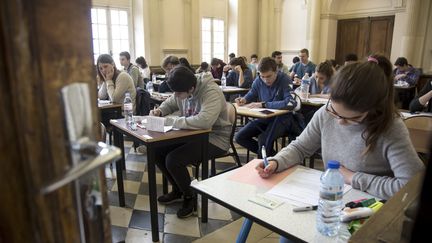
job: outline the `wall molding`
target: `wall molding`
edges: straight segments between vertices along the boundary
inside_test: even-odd
[[[189,50],[187,49],[168,48],[164,48],[166,49],[162,49],[163,56],[174,55],[180,57],[188,57],[188,54]]]
[[[397,13],[405,12],[407,10],[404,8],[396,8],[398,9],[380,11],[372,12],[361,12],[357,13],[341,14],[321,14],[320,20],[321,19],[328,19],[337,20],[346,19],[359,18],[372,17],[387,16],[394,15]]]

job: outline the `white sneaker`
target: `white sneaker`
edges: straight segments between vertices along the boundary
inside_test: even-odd
[[[143,154],[147,154],[147,150],[146,146],[142,145],[138,147],[137,148],[137,152]]]

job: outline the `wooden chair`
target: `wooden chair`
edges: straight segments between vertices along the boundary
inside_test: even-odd
[[[235,168],[240,167],[242,166],[236,149],[233,141],[236,128],[237,114],[235,106],[231,103],[227,102],[226,104],[227,108],[228,118],[229,120],[232,124],[230,137],[229,141],[230,143],[231,149],[226,152],[225,154],[211,158],[211,171],[210,176],[212,176],[216,175],[216,170],[215,161],[216,159],[231,156],[233,157],[237,165],[231,169]],[[232,168],[225,170],[224,172],[229,170]]]
[[[428,116],[414,116],[403,120],[408,129],[411,141],[417,153],[419,153],[421,158],[426,158],[421,156],[426,156],[429,152],[432,135],[432,117]],[[424,160],[425,164],[428,160]]]

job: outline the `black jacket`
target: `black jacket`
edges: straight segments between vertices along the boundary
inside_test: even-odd
[[[424,86],[420,92],[417,95],[411,102],[409,106],[410,112],[422,111],[431,112],[432,112],[432,98],[430,101],[429,99],[428,105],[426,108],[422,105],[420,104],[419,99],[419,98],[427,93],[432,90],[432,80],[429,80]]]

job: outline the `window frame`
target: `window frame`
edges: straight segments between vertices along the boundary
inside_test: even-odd
[[[216,57],[222,60],[224,60],[227,54],[226,55],[227,50],[226,45],[227,45],[226,38],[227,31],[226,30],[226,22],[223,18],[211,17],[202,16],[200,24],[201,48],[200,53],[201,51],[201,57],[202,61],[205,61],[210,62],[212,58]],[[222,21],[223,25],[223,51],[222,56],[215,56],[215,51],[214,46],[215,48],[215,41],[214,43],[215,38],[215,34],[214,23],[215,20]],[[210,43],[210,60],[205,60],[203,50],[204,43],[203,32],[204,32],[203,27],[203,21],[206,19],[210,20],[210,42],[206,42],[206,43]]]

